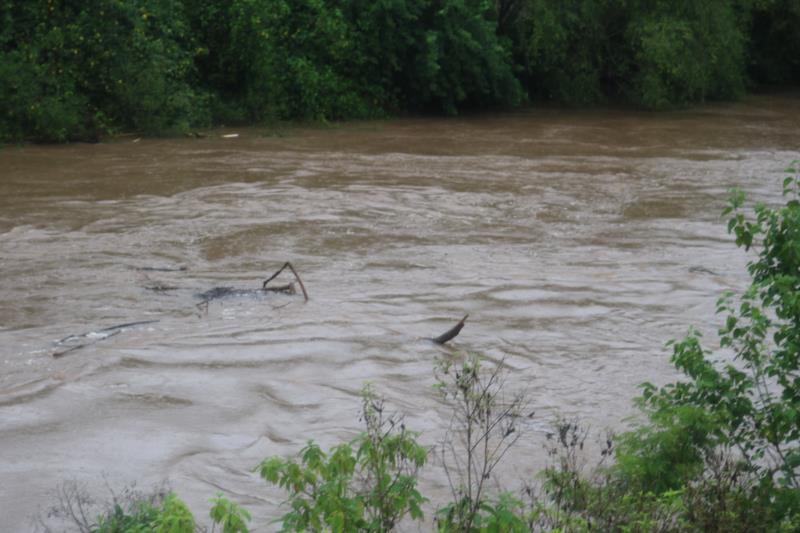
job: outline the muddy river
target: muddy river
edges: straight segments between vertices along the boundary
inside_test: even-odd
[[[784,167],[800,155],[800,96],[779,95],[673,113],[544,110],[444,119],[408,119],[317,128],[217,130],[200,139],[123,139],[95,145],[3,147],[0,156],[0,531],[31,531],[33,517],[54,503],[54,491],[64,479],[86,483],[97,496],[135,481],[144,488],[166,479],[205,523],[209,498],[220,490],[253,512],[255,531],[270,531],[284,494],[267,486],[251,470],[266,455],[295,453],[310,437],[328,447],[358,432],[359,392],[369,381],[429,446],[441,439],[450,414],[432,389],[434,359],[472,350],[509,366],[509,387],[526,387],[535,414],[507,465],[502,483],[512,489],[544,463],[543,438],[557,416],[576,417],[598,430],[623,427],[639,383],[674,379],[664,344],[695,324],[713,346],[715,300],[723,291],[745,287],[746,255],[734,247],[720,216],[728,188],[739,185],[758,201],[779,201]],[[235,295],[199,306],[196,294],[218,286],[253,289],[286,261],[292,261],[309,293],[307,304],[299,294]],[[447,479],[434,464],[422,474],[424,492],[434,497],[447,494]],[[443,348],[424,340],[445,331],[467,312],[471,316],[460,335]],[[148,322],[118,330],[117,324]]]

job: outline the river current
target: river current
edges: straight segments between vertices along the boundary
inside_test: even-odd
[[[653,114],[620,110],[577,111],[549,109],[442,119],[406,119],[311,128],[213,130],[202,139],[119,139],[95,145],[3,147],[0,156],[0,531],[34,530],[33,516],[45,514],[60,483],[76,479],[102,499],[106,484],[116,489],[134,481],[143,488],[166,480],[205,524],[209,498],[221,491],[253,512],[254,531],[271,531],[285,495],[259,479],[252,469],[266,456],[293,454],[312,438],[326,447],[352,438],[359,429],[360,390],[369,382],[429,447],[443,438],[450,412],[434,391],[433,361],[472,351],[508,366],[508,390],[526,389],[534,414],[501,473],[503,486],[515,488],[545,463],[544,436],[559,416],[579,419],[596,431],[624,428],[641,381],[663,383],[676,378],[665,343],[695,325],[715,348],[715,301],[724,291],[745,288],[747,255],[734,246],[720,215],[729,187],[742,187],[754,201],[779,202],[784,167],[800,156],[800,97],[774,94],[678,112]],[[202,305],[197,295],[214,287],[254,289],[288,260],[294,265],[309,294],[237,294]],[[440,501],[447,496],[447,480],[434,461],[422,474],[423,492]],[[470,316],[460,335],[443,348],[425,340],[445,331],[466,314]],[[286,271],[276,282],[292,282]]]

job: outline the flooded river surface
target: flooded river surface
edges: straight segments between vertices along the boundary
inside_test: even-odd
[[[283,495],[260,480],[252,470],[266,455],[295,453],[312,437],[326,447],[350,438],[359,430],[359,392],[369,381],[431,446],[441,439],[450,415],[432,388],[434,359],[460,351],[475,351],[509,366],[509,387],[526,387],[535,413],[504,474],[510,489],[544,464],[543,437],[557,416],[576,417],[598,430],[623,427],[639,383],[674,379],[664,344],[695,324],[713,346],[715,300],[723,291],[746,286],[746,255],[732,244],[720,215],[729,187],[740,186],[758,201],[779,202],[784,167],[800,155],[800,97],[785,94],[673,113],[543,110],[450,119],[411,119],[281,131],[252,129],[215,131],[200,139],[126,139],[95,145],[6,147],[0,154],[0,531],[30,531],[32,516],[54,503],[53,492],[64,479],[86,482],[97,496],[135,481],[143,488],[166,479],[204,523],[210,497],[220,490],[253,512],[255,531],[272,531]],[[286,261],[294,263],[311,298],[281,294],[213,300],[203,309],[196,294],[218,286],[253,289]],[[447,478],[433,463],[423,474],[423,490],[431,496],[446,495]],[[467,327],[445,348],[427,342],[468,313]],[[139,321],[153,322],[102,332],[106,328]],[[83,345],[56,358],[52,353]]]

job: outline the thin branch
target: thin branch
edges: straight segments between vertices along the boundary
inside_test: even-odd
[[[303,283],[299,275],[291,263],[287,261],[282,267],[271,276],[262,283],[262,289],[266,290],[268,283],[274,279],[284,271],[287,267],[291,270],[299,284],[303,293],[305,301],[307,302],[309,298],[307,292]]]

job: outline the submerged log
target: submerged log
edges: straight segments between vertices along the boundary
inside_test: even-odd
[[[262,283],[262,287],[257,289],[245,289],[226,286],[222,287],[215,287],[209,290],[195,295],[203,301],[199,305],[203,305],[213,300],[229,297],[234,297],[261,296],[267,293],[279,293],[291,295],[296,294],[295,281],[284,285],[268,286],[268,284],[282,273],[287,267],[294,275],[296,282],[300,287],[306,302],[309,300],[308,295],[304,285],[299,275],[290,262],[286,262],[280,269]]]
[[[222,298],[241,296],[254,296],[260,294],[260,289],[238,289],[238,288],[223,286],[225,287],[215,287],[202,293],[198,293],[196,296],[205,302]]]
[[[145,266],[143,267],[135,267],[135,270],[142,272],[185,272],[189,269],[185,266],[175,267],[161,267]]]
[[[441,335],[437,337],[430,339],[434,343],[442,345],[456,337],[460,332],[462,330],[469,315],[467,314],[453,327]]]
[[[703,266],[695,265],[696,266],[691,266],[687,269],[691,273],[697,273],[713,275],[718,275],[718,273],[714,271]]]
[[[100,341],[105,340],[122,332],[123,330],[135,327],[159,322],[159,320],[144,320],[120,324],[76,335],[70,335],[59,340],[54,343],[57,347],[69,342],[84,339],[86,342],[67,347],[61,350],[57,350],[52,353],[52,357],[57,358]]]
[[[143,287],[146,290],[157,292],[166,292],[178,290],[180,287],[158,283],[155,284],[147,285]]]

